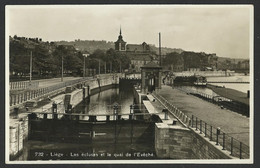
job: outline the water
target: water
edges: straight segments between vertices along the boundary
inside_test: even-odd
[[[207,81],[210,82],[214,82],[209,84],[223,87],[228,88],[234,89],[242,92],[247,93],[248,90],[250,90],[250,84],[246,83],[213,83],[216,82],[220,82],[218,81],[225,82],[250,82],[250,76],[240,75],[242,74],[236,74],[235,76],[223,77],[207,77]]]
[[[249,82],[250,80],[250,76],[242,75],[238,74],[234,76],[222,77],[207,77],[207,81],[210,82],[215,82],[213,81],[217,82],[221,81],[222,82]]]
[[[147,138],[147,142],[142,142],[109,144],[104,143],[100,144],[90,144],[86,143],[82,144],[75,143],[53,142],[30,140],[25,144],[24,151],[22,155],[18,160],[94,160],[129,159],[155,159],[156,157],[153,140]],[[92,96],[88,99],[81,103],[76,107],[74,112],[80,113],[91,114],[113,114],[113,111],[111,110],[111,106],[116,103],[121,107],[119,114],[130,114],[130,105],[133,104],[133,95],[132,90],[119,90],[119,88],[114,88],[107,90],[103,91]],[[83,120],[88,120],[84,116]]]
[[[80,113],[94,115],[102,115],[113,114],[113,105],[118,104],[120,110],[119,110],[118,114],[129,114],[130,112],[130,105],[133,104],[133,95],[132,90],[119,90],[119,88],[114,88],[112,89],[106,90],[91,96],[89,100],[86,100],[75,107],[74,110],[75,112]],[[80,119],[85,120],[89,119],[88,118],[88,117],[81,116],[84,117]],[[103,117],[99,116],[97,116],[101,118]]]

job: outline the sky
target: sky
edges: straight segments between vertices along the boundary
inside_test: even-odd
[[[87,40],[97,40],[116,41],[118,37],[121,25],[123,39],[129,44],[140,44],[144,42],[158,46],[159,36],[159,31],[161,34],[162,47],[179,48],[188,51],[215,53],[220,57],[241,58],[248,59],[250,54],[250,48],[252,44],[252,25],[253,21],[252,12],[252,6],[230,5],[223,6],[179,5],[127,5],[129,6],[121,5],[69,5],[63,6],[59,5],[33,6],[17,6],[7,6],[6,25],[7,34],[11,36],[36,37],[42,38],[43,41],[62,41],[60,40],[73,41],[76,39]]]

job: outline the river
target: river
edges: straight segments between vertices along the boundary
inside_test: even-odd
[[[207,77],[207,81],[212,83],[210,83],[210,84],[218,86],[222,86],[222,87],[234,89],[242,92],[247,93],[248,90],[250,90],[250,84],[246,83],[213,83],[216,82],[246,82],[250,82],[250,76],[243,75],[239,74],[235,74],[234,76],[224,77]]]

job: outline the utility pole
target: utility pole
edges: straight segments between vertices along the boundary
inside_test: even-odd
[[[106,60],[105,62],[105,75],[106,73]]]
[[[112,73],[112,62],[110,62],[110,73]]]
[[[84,57],[84,61],[83,65],[84,63],[83,68],[83,78],[85,78],[85,55]]]
[[[32,75],[32,50],[30,53],[30,83],[31,85]]]
[[[63,54],[62,56],[62,71],[61,78],[61,82],[63,82]]]
[[[160,62],[160,66],[162,66],[162,63],[161,60],[162,62],[161,57],[161,33],[159,31],[159,54]]]
[[[100,58],[99,60],[99,76],[100,74]]]
[[[120,63],[120,72],[118,73],[121,73],[121,60]]]

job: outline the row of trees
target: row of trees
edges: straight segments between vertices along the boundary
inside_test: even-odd
[[[83,64],[82,59],[83,61],[83,54],[75,50],[75,48],[68,48],[64,46],[50,46],[46,43],[35,45],[31,43],[29,48],[25,43],[21,43],[20,41],[15,40],[10,42],[10,71],[12,75],[19,76],[28,76],[30,69],[30,57],[32,53],[32,67],[34,76],[52,76],[54,77],[61,74],[61,70],[62,58],[63,56],[63,64],[65,72],[78,73],[81,71]]]
[[[166,54],[166,55],[162,61],[162,65],[166,67],[169,66],[175,66],[182,67],[181,70],[186,70],[189,68],[198,68],[203,69],[207,67],[216,67],[217,62],[217,58],[215,54],[210,54],[191,52],[185,51],[181,53],[174,52]]]
[[[65,76],[67,75],[82,76],[83,74],[84,56],[81,52],[76,50],[73,46],[63,45],[52,45],[49,43],[44,42],[40,43],[33,43],[26,40],[19,40],[10,40],[10,75],[18,77],[24,77],[29,76],[30,68],[30,56],[32,52],[32,62],[33,76],[41,78],[48,77],[57,77],[61,75],[62,60],[63,58],[63,67]],[[85,68],[92,69],[96,69],[97,74],[100,67],[101,73],[105,73],[105,63],[106,65],[106,72],[110,72],[110,65],[112,65],[112,72],[118,72],[128,68],[130,61],[126,56],[122,54],[115,51],[114,49],[110,49],[106,51],[97,49],[85,59]]]
[[[89,58],[88,56],[87,59],[86,64],[89,68],[93,69],[97,69],[97,73],[100,65],[100,69],[101,73],[105,73],[106,70],[106,73],[111,71],[114,72],[119,72],[129,68],[130,60],[125,54],[118,52],[111,48],[110,50],[104,51],[99,49],[95,50],[93,54],[90,54]]]

